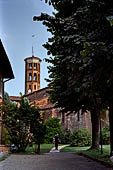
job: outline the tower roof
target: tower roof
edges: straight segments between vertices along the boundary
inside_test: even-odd
[[[13,71],[12,70],[11,65],[9,61],[8,57],[3,46],[1,39],[0,40],[0,74],[2,77],[3,78],[8,78],[13,79],[14,77]]]
[[[39,57],[31,56],[33,57],[28,57],[23,60],[26,61],[30,59],[36,59],[40,61],[41,62],[42,61]]]

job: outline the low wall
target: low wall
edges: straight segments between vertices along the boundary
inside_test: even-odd
[[[0,152],[6,152],[10,151],[10,146],[4,145],[0,145]]]

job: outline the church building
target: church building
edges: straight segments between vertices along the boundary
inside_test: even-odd
[[[54,104],[50,102],[49,97],[48,91],[48,87],[47,87],[40,89],[40,68],[41,60],[40,58],[33,55],[30,57],[28,57],[24,59],[25,63],[25,92],[24,96],[27,97],[28,100],[31,106],[33,106],[37,107],[40,111],[41,115],[45,121],[49,119],[49,118],[56,117],[59,119],[63,129],[70,129],[71,132],[78,128],[88,128],[90,131],[91,129],[91,119],[90,112],[82,114],[80,110],[79,113],[69,113],[71,114],[65,113],[65,114],[60,111],[60,108],[54,108]],[[19,105],[20,100],[21,100],[19,96],[10,96],[10,100],[13,102],[15,102]]]
[[[40,66],[41,60],[39,57],[33,56],[31,57],[25,58],[25,97],[27,97],[32,107],[33,106],[34,106],[40,109],[41,115],[43,116],[44,120],[47,120],[52,117],[55,117],[59,118],[63,129],[69,129],[72,131],[76,129],[77,128],[86,128],[91,129],[91,122],[90,113],[86,113],[82,114],[81,112],[77,113],[70,113],[72,114],[64,113],[60,112],[60,108],[54,108],[54,104],[51,103],[49,99],[49,95],[47,91],[48,91],[48,87],[40,89]]]

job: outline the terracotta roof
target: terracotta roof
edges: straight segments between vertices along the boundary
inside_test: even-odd
[[[33,56],[31,57],[25,58],[24,61],[28,60],[29,59],[38,59],[41,63],[42,60],[38,57]]]
[[[12,70],[11,65],[9,61],[8,57],[6,53],[1,40],[0,41],[0,74],[2,77],[3,78],[8,78],[13,79],[14,77],[14,75]]]
[[[10,100],[13,101],[20,101],[21,99],[21,97],[19,96],[10,96]]]
[[[31,94],[39,93],[46,90],[49,90],[49,88],[47,87],[40,89],[30,93],[23,95],[26,97],[31,96]]]

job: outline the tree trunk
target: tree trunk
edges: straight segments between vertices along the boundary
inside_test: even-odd
[[[38,144],[37,151],[38,155],[40,152],[40,144]]]
[[[91,109],[91,114],[92,128],[92,144],[91,149],[99,149],[99,129],[100,117],[100,113],[97,109],[93,109],[92,111]]]
[[[109,117],[110,131],[110,156],[113,156],[113,104],[111,103],[110,102],[109,109]]]

